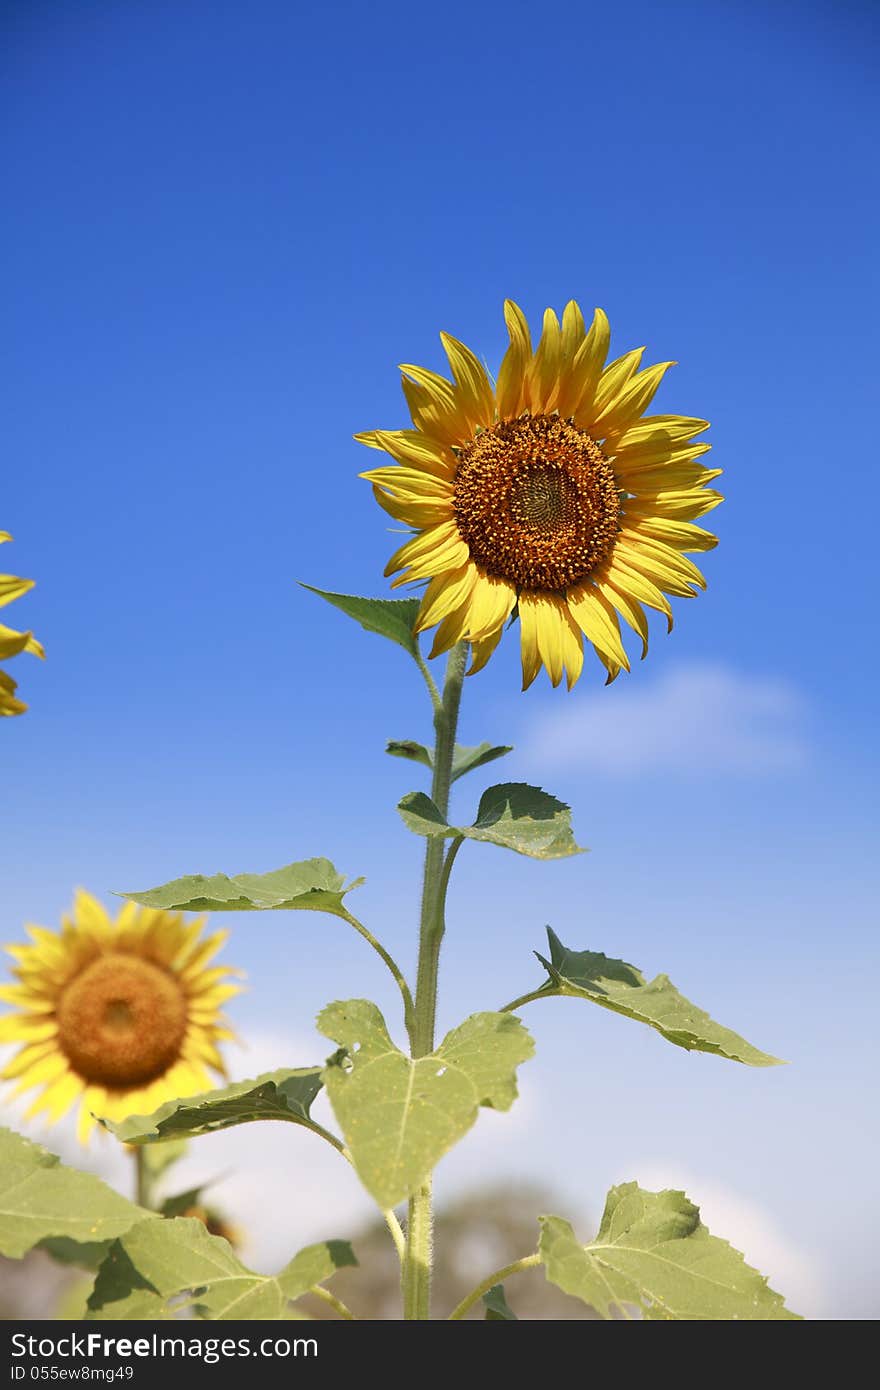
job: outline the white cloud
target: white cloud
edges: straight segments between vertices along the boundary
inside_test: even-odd
[[[764,1275],[772,1288],[783,1296],[789,1309],[807,1318],[828,1318],[828,1295],[823,1287],[818,1261],[782,1231],[772,1212],[754,1200],[711,1178],[706,1178],[664,1162],[642,1161],[620,1165],[620,1171],[637,1174],[639,1185],[650,1192],[669,1188],[683,1190],[699,1208],[701,1219],[712,1234],[726,1240],[745,1256],[747,1263]]]
[[[564,707],[545,708],[526,731],[525,752],[529,760],[584,767],[617,777],[662,772],[749,774],[793,770],[806,763],[809,751],[804,734],[805,704],[799,692],[786,681],[770,677],[744,675],[721,665],[693,664],[669,671],[651,685],[620,685],[625,678],[601,692],[569,701]]]

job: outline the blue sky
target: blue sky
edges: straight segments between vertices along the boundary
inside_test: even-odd
[[[6,434],[1,526],[16,536],[1,558],[39,585],[14,611],[46,642],[48,662],[14,662],[30,714],[3,727],[3,934],[15,940],[25,920],[55,923],[78,883],[104,895],[197,871],[261,870],[320,853],[366,879],[359,911],[409,965],[420,852],[393,809],[419,778],[382,752],[385,737],[426,737],[429,723],[417,676],[402,653],[355,628],[293,582],[379,595],[392,538],[357,471],[369,463],[353,432],[406,424],[396,363],[443,367],[437,331],[450,330],[496,365],[503,349],[502,299],[513,295],[533,318],[572,297],[610,313],[613,355],[645,342],[650,360],[676,359],[657,408],[708,417],[727,502],[713,516],[722,544],[705,560],[708,594],[678,606],[673,636],[656,626],[649,659],[606,691],[597,665],[569,697],[541,681],[521,696],[515,640],[467,688],[461,735],[517,744],[501,776],[539,781],[570,802],[588,857],[546,866],[477,845],[460,856],[443,971],[442,1025],[505,1001],[540,979],[530,955],[550,921],[563,939],[666,972],[699,1004],[793,1066],[764,1073],[677,1052],[633,1024],[561,1000],[526,1012],[540,1051],[523,1075],[522,1120],[482,1119],[486,1135],[445,1162],[445,1188],[544,1169],[588,1233],[608,1183],[634,1176],[689,1184],[729,1225],[775,1231],[776,1280],[818,1317],[877,1316],[870,1284],[876,1235],[873,980],[876,973],[874,543],[861,524],[877,506],[873,349],[877,280],[876,105],[870,92],[878,17],[869,5],[636,3],[622,10],[584,4],[402,6],[191,3],[66,6],[39,2],[5,7],[2,63]],[[330,918],[240,917],[226,955],[249,970],[251,992],[234,1010],[263,1067],[322,1057],[311,1019],[328,998],[365,994],[394,1009],[380,966]],[[458,794],[463,816],[488,780],[476,775]],[[292,1211],[291,1241],[312,1214]]]

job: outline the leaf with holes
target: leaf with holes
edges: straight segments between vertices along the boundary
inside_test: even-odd
[[[575,842],[571,828],[569,806],[540,789],[521,782],[492,786],[482,796],[474,824],[467,827],[451,827],[433,801],[423,793],[410,793],[400,801],[398,810],[407,827],[417,834],[425,836],[459,837],[496,844],[533,858],[553,859],[585,852]]]
[[[451,781],[454,782],[469,772],[494,761],[512,751],[512,746],[494,746],[487,742],[475,746],[455,745],[452,766]],[[424,745],[410,740],[400,741],[390,740],[386,747],[386,752],[391,755],[419,763],[433,770],[433,752]]]
[[[324,1084],[361,1181],[383,1210],[391,1208],[411,1195],[431,1172],[439,1160],[474,1124],[481,1106],[507,1111],[517,1096],[516,1067],[534,1054],[531,1035],[509,1013],[478,1013],[450,1032],[433,1054],[412,1061],[392,1043],[380,1010],[369,1001],[355,1000],[329,1005],[318,1018],[319,1029],[341,1047],[324,1068]]]
[[[58,1258],[92,1265],[102,1246],[145,1218],[145,1211],[112,1190],[96,1176],[61,1165],[59,1158],[39,1145],[10,1130],[0,1128],[0,1254],[17,1260],[37,1245],[53,1242]],[[81,1259],[76,1247],[82,1247]]]
[[[222,874],[184,876],[157,888],[140,892],[117,894],[146,907],[175,911],[316,910],[345,918],[344,896],[364,881],[361,877],[347,884],[343,877],[325,857],[292,863],[281,869],[261,874],[241,874],[231,877]]]
[[[417,639],[413,631],[421,602],[419,598],[392,600],[380,598],[370,598],[324,591],[303,583],[304,588],[321,597],[361,625],[366,631],[383,636],[394,642],[415,657],[419,655]]]
[[[167,1102],[149,1116],[132,1116],[120,1122],[100,1121],[120,1141],[136,1145],[149,1144],[180,1138],[192,1138],[256,1120],[277,1120],[310,1125],[310,1107],[322,1086],[320,1067],[294,1070],[282,1069],[205,1093]]]
[[[226,1240],[210,1235],[201,1221],[179,1217],[172,1220],[155,1219],[139,1223],[115,1243],[100,1270],[87,1307],[89,1320],[168,1318],[185,1306],[194,1309],[201,1317],[213,1320],[246,1319],[277,1319],[283,1316],[286,1303],[329,1278],[338,1268],[357,1264],[349,1243],[340,1241],[323,1242],[303,1250],[274,1277],[255,1273],[242,1264]]]
[[[758,1067],[781,1065],[780,1060],[757,1049],[733,1031],[719,1024],[679,993],[667,976],[661,975],[648,983],[634,966],[595,952],[574,952],[565,947],[548,927],[550,961],[536,953],[550,977],[536,994],[540,996],[564,996],[582,998],[647,1025],[657,1031],[670,1042],[685,1049],[710,1053],[747,1065]]]
[[[579,1244],[569,1223],[558,1217],[541,1217],[540,1253],[548,1280],[566,1293],[584,1300],[604,1319],[635,1317],[646,1320],[794,1320],[799,1316],[786,1309],[782,1297],[770,1289],[765,1278],[745,1263],[743,1256],[725,1241],[710,1234],[701,1222],[699,1210],[681,1191],[646,1192],[633,1181],[610,1190],[597,1238],[586,1246]]]

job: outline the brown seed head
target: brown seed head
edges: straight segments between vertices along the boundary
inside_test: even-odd
[[[525,415],[501,422],[479,434],[461,450],[454,484],[454,504],[459,532],[469,547],[472,558],[492,576],[503,578],[527,590],[563,591],[591,572],[606,557],[619,530],[620,492],[610,463],[592,438],[565,419],[546,415]]]
[[[108,952],[97,957],[69,982],[62,995],[57,1010],[60,1044],[75,1071],[88,1082],[113,1087],[128,1087],[146,1084],[162,1075],[178,1058],[187,1027],[187,1000],[179,982],[171,973],[150,961],[122,952]]]

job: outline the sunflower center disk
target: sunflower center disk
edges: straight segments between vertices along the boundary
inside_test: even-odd
[[[109,952],[97,958],[72,980],[63,993],[58,1008],[59,1042],[74,1068],[88,1082],[115,1087],[126,1087],[150,1082],[163,1074],[178,1058],[187,1027],[187,1000],[180,986],[169,973],[153,963],[121,952]]]
[[[454,500],[458,529],[474,560],[490,574],[527,589],[562,591],[594,570],[610,551],[619,528],[620,494],[611,464],[591,437],[558,416],[525,415],[513,420],[503,421],[480,434],[461,451],[455,479]]]

